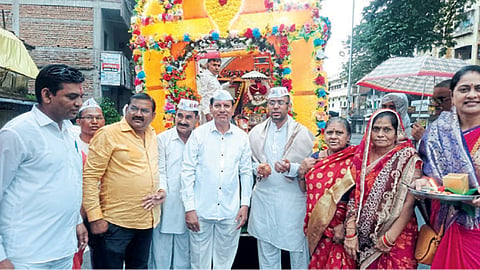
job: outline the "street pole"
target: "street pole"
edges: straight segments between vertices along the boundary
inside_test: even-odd
[[[349,59],[348,78],[347,102],[347,106],[348,114],[347,112],[348,115],[351,108],[350,108],[352,101],[352,85],[351,78],[352,66],[353,50],[353,46],[354,26],[354,18],[355,4],[355,0],[352,0],[352,16],[351,29],[350,46]]]

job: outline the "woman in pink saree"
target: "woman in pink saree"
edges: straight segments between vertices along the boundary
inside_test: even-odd
[[[398,142],[398,136],[405,136],[401,120],[397,113],[389,109],[376,111],[372,116],[367,131],[355,153],[351,172],[356,184],[355,191],[349,203],[346,225],[345,249],[349,255],[356,259],[361,269],[409,269],[418,267],[414,256],[414,251],[417,234],[417,222],[413,212],[415,199],[408,191],[408,186],[421,175],[421,161],[410,141]]]
[[[451,111],[443,112],[436,121],[431,124],[422,139],[419,152],[424,162],[423,173],[435,179],[438,185],[442,185],[442,178],[449,173],[468,173],[470,189],[478,189],[480,176],[480,66],[473,65],[464,67],[456,73],[452,79],[451,84],[453,107]],[[431,269],[480,269],[480,228],[480,198],[468,203],[453,205],[445,202],[433,201],[432,206],[431,225],[438,231],[444,223],[445,232],[432,263]]]

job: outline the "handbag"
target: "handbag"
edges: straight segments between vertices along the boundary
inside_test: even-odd
[[[417,240],[415,250],[415,258],[418,262],[422,264],[431,265],[437,249],[443,236],[444,225],[443,223],[438,233],[428,224],[424,224],[420,229]]]

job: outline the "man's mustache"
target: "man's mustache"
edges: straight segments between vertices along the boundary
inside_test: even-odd
[[[178,123],[178,126],[180,126],[188,128],[190,126],[187,124]]]
[[[143,121],[145,119],[142,117],[135,116],[131,118],[133,119],[131,120],[139,120]]]

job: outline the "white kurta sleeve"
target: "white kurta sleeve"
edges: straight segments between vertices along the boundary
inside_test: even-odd
[[[186,144],[183,156],[183,162],[181,174],[181,195],[183,203],[185,208],[185,212],[195,210],[195,205],[194,188],[196,173],[196,168],[198,164],[199,141],[198,140],[197,134],[194,130]]]
[[[251,150],[248,138],[245,141],[243,150],[239,165],[239,170],[241,189],[241,197],[240,203],[243,207],[243,205],[250,206],[250,200],[252,192],[253,183],[252,168],[252,157]]]
[[[159,177],[159,190],[162,189],[168,194],[167,186],[166,182],[167,180],[167,174],[166,153],[166,145],[164,141],[163,142],[164,137],[160,135],[157,138],[158,153],[159,157],[158,156]]]

